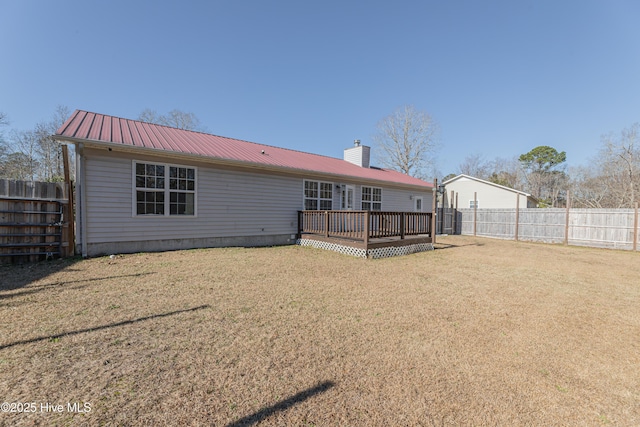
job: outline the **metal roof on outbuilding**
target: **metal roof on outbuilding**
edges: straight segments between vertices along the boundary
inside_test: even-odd
[[[171,152],[227,161],[248,166],[265,167],[287,170],[304,171],[386,182],[395,184],[433,188],[431,183],[388,169],[360,167],[341,159],[208,134],[84,111],[76,110],[71,116],[57,131],[54,137],[58,140],[66,140],[77,143],[84,142]]]

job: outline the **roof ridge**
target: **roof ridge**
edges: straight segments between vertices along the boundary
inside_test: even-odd
[[[243,142],[260,146],[283,150],[321,157],[346,161],[346,160],[336,157],[320,154],[307,152],[301,150],[267,144],[236,138],[229,137],[201,131],[188,129],[184,129],[162,124],[149,122],[137,119],[132,119],[111,115],[89,111],[87,110],[77,109],[76,111],[94,115],[97,116],[110,117],[114,119],[123,120],[131,122],[135,122],[165,128],[193,133],[227,139],[227,140]],[[377,168],[381,170],[389,170],[384,168]]]

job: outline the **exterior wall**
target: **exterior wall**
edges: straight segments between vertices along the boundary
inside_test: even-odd
[[[167,162],[167,158],[154,158],[127,155],[95,150],[85,150],[86,180],[86,224],[87,254],[91,256],[119,252],[135,252],[141,250],[160,250],[183,249],[187,247],[228,246],[231,238],[235,238],[238,245],[252,246],[250,236],[259,245],[263,244],[294,243],[297,230],[297,212],[301,207],[302,192],[301,179],[216,169],[202,165],[193,165],[178,161],[170,161],[178,165],[197,166],[196,197],[196,216],[135,216],[133,208],[133,160]]]
[[[414,210],[414,197],[423,197],[423,212],[431,212],[432,208],[432,190],[410,190],[398,189],[374,184],[370,185],[366,184],[364,185],[352,182],[340,181],[340,184],[352,185],[355,189],[354,202],[354,210],[361,210],[362,206],[362,187],[382,188],[382,198],[381,211],[401,211],[410,212]],[[334,191],[334,210],[340,209],[341,198],[339,191]]]
[[[501,208],[516,208],[517,198],[520,199],[519,204],[520,208],[533,207],[528,205],[528,198],[523,194],[512,191],[474,180],[464,177],[462,177],[446,185],[446,196],[445,205],[450,206],[449,200],[451,191],[458,193],[458,208],[470,208],[470,201],[474,200],[474,192],[477,192],[478,209]]]
[[[295,243],[297,228],[297,212],[304,207],[304,177],[299,177],[217,168],[207,164],[169,158],[85,148],[81,163],[84,179],[84,188],[79,192],[86,200],[79,200],[79,229],[83,227],[84,244],[83,253],[89,256],[108,254],[224,246],[265,246]],[[176,216],[134,215],[134,161],[165,163],[197,168],[195,216]],[[413,196],[423,196],[423,211],[431,212],[431,192],[402,190],[382,186],[382,210],[397,211],[413,211]],[[310,178],[308,179],[333,183],[333,210],[340,210],[340,193],[336,188],[337,184],[355,185],[355,210],[360,210],[362,185],[354,182]]]

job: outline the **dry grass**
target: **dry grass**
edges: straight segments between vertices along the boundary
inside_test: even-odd
[[[441,239],[440,250],[397,258],[371,261],[303,247],[209,249],[153,254],[141,254],[0,268],[0,397],[8,402],[37,402],[36,414],[0,414],[0,425],[420,425],[640,425],[640,259],[638,253],[543,245],[454,236]],[[40,413],[40,403],[65,404],[69,402],[90,402],[91,413]]]

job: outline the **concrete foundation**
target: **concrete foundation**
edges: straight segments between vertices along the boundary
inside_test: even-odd
[[[144,241],[91,243],[87,245],[87,255],[93,257],[114,254],[134,253],[143,252],[156,252],[202,248],[229,247],[256,247],[290,245],[296,243],[296,239],[290,234],[284,235],[248,236],[177,239],[156,240]]]

